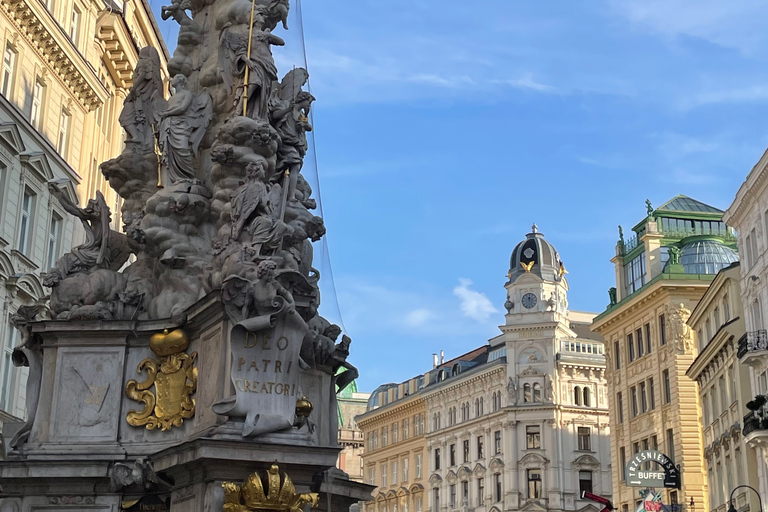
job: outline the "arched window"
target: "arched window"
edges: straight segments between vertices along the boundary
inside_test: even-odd
[[[533,401],[537,403],[542,401],[541,392],[541,385],[538,383],[534,383],[533,388]]]
[[[581,405],[582,401],[582,395],[581,388],[577,385],[574,389],[574,404],[577,405]]]
[[[590,394],[590,390],[588,387],[584,387],[583,390],[583,405],[586,406],[590,406],[590,398],[591,398]]]
[[[523,386],[524,392],[524,403],[528,403],[532,402],[531,389],[531,385],[527,383]]]

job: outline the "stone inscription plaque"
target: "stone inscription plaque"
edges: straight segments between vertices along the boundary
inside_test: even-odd
[[[236,392],[236,396],[214,405],[214,412],[236,418],[244,418],[243,436],[255,436],[290,428],[294,422],[296,400],[300,397],[299,380],[299,358],[304,326],[290,315],[280,316],[266,315],[246,320],[234,326],[230,336],[232,359],[231,379]]]

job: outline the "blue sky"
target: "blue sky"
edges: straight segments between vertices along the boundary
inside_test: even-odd
[[[646,197],[657,206],[680,192],[724,210],[768,144],[768,35],[762,21],[768,0],[593,0],[581,2],[552,1],[476,0],[470,3],[451,0],[303,0],[304,35],[315,103],[314,119],[319,180],[338,300],[338,312],[326,282],[322,304],[328,317],[340,316],[353,341],[351,359],[360,369],[359,388],[369,391],[384,382],[400,381],[431,368],[431,353],[444,350],[448,359],[482,344],[503,324],[504,283],[512,250],[536,222],[568,267],[570,308],[598,312],[608,303],[607,289],[614,285],[612,263],[618,223],[627,230],[644,216]],[[276,56],[283,68],[300,59],[298,25],[294,16],[288,38],[291,51]],[[174,27],[160,20],[164,36],[173,36]],[[328,276],[322,251],[317,251],[318,267]]]

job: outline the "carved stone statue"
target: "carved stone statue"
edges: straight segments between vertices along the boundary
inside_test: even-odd
[[[175,93],[168,102],[167,108],[162,114],[160,129],[159,140],[165,166],[169,181],[173,184],[185,181],[197,183],[195,158],[206,129],[212,118],[212,109],[210,93],[204,92],[196,94],[187,89],[187,78],[183,75],[177,74],[172,81]]]
[[[290,7],[289,0],[272,0],[268,7],[268,11],[265,18],[265,26],[271,30],[274,30],[278,22],[281,22],[284,29],[288,31],[287,20]]]
[[[671,306],[666,307],[665,319],[670,340],[674,343],[675,348],[682,353],[689,353],[693,348],[693,341],[692,330],[686,323],[691,311],[687,309],[684,304],[680,303],[677,307]]]
[[[267,186],[264,182],[265,176],[264,164],[259,161],[247,164],[246,169],[247,182],[238,188],[232,200],[232,208],[231,215],[233,223],[231,236],[232,240],[239,240],[250,245],[253,256],[259,256],[262,251],[262,246],[280,240],[287,228],[285,224],[275,218]],[[243,234],[247,235],[243,240]]]
[[[31,333],[30,324],[41,310],[41,306],[20,306],[15,314],[11,315],[11,323],[21,334],[22,343],[13,349],[12,358],[14,366],[21,367],[28,367],[28,372],[26,391],[26,402],[27,420],[10,441],[9,446],[14,449],[18,448],[27,441],[35,419],[41,389],[43,356],[42,349],[42,340]]]
[[[236,78],[245,81],[246,67],[248,72],[247,84],[240,84],[236,89],[234,115],[246,115],[248,117],[266,119],[268,115],[268,106],[273,84],[278,78],[275,64],[271,54],[271,45],[284,46],[285,41],[268,30],[259,28],[260,23],[256,22],[251,36],[250,59],[248,55],[249,46],[247,29],[236,29],[228,23],[221,32],[219,42],[219,63],[221,76],[229,93],[233,91]],[[257,7],[256,11],[263,24],[264,9]],[[243,114],[243,101],[247,101],[247,109]]]
[[[82,272],[89,272],[99,269],[117,270],[127,261],[131,251],[127,236],[114,231],[110,227],[111,215],[103,195],[100,191],[96,191],[96,199],[91,199],[85,208],[79,208],[67,197],[55,182],[49,182],[49,191],[56,197],[63,208],[68,212],[81,220],[86,234],[86,240],[84,244],[76,247],[70,252],[63,255],[49,272],[43,276],[45,286],[52,287],[57,286],[60,281],[72,275]]]
[[[518,388],[514,378],[509,376],[507,387],[507,391],[509,396],[510,402],[513,405],[517,403],[517,392]]]
[[[126,132],[126,142],[135,142],[144,147],[154,147],[155,139],[155,133],[159,124],[159,115],[165,107],[159,54],[155,48],[147,46],[141,49],[139,53],[139,58],[133,73],[133,84],[125,99],[123,109],[119,117],[119,122]]]
[[[617,288],[615,287],[610,287],[608,291],[609,295],[610,305],[615,305],[617,302]]]
[[[650,200],[648,199],[647,198],[645,202],[647,210],[647,215],[650,216],[653,214],[654,210],[654,209]]]
[[[621,244],[624,244],[624,235],[623,228],[620,224],[618,227],[619,235],[619,240]]]
[[[681,249],[675,246],[670,246],[668,249],[668,253],[669,257],[668,264],[671,265],[679,265],[680,261]]]
[[[555,398],[554,395],[553,382],[551,377],[547,376],[546,379],[546,390],[545,388],[546,395],[546,399],[548,403],[553,403]]]
[[[186,11],[191,10],[192,5],[190,0],[172,0],[171,6],[162,6],[161,15],[163,20],[173,18],[179,25],[178,43],[174,52],[174,57],[169,61],[168,66],[169,71],[173,75],[180,73],[189,76],[193,70],[193,64],[191,56],[201,39],[201,27],[193,20],[189,16]]]

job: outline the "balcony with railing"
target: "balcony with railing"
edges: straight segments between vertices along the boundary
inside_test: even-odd
[[[758,330],[745,333],[739,340],[737,356],[744,364],[750,364],[749,358],[753,356],[759,356],[768,357],[768,331],[764,330]],[[742,359],[747,357],[747,360]]]
[[[742,432],[743,436],[747,438],[753,433],[762,431],[763,435],[768,436],[768,397],[760,395],[753,400],[747,403],[746,405],[750,412],[744,416],[743,421],[744,426]]]

